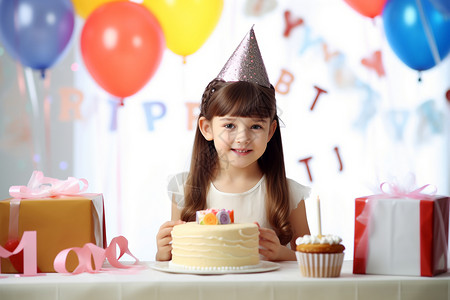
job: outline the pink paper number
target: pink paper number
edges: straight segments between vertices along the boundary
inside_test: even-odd
[[[11,252],[7,250],[0,246],[0,257],[7,258],[20,252],[23,250],[23,256],[24,272],[22,276],[37,276],[37,266],[36,235],[36,231],[25,231],[21,239],[19,244],[16,249]]]

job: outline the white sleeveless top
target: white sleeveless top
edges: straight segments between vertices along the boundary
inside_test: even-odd
[[[234,209],[235,223],[249,223],[258,222],[261,227],[272,228],[266,218],[265,198],[266,192],[266,179],[264,175],[256,185],[249,190],[242,193],[227,193],[217,190],[212,182],[207,197],[207,208],[217,208]],[[170,199],[174,199],[180,211],[184,206],[184,184],[188,174],[187,172],[178,174],[172,177],[168,185],[168,192]],[[309,197],[310,193],[310,188],[302,185],[291,179],[287,179],[290,192],[290,209],[291,211],[297,207],[300,201]]]

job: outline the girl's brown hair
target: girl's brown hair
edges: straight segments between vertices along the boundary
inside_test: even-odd
[[[266,216],[281,242],[284,246],[291,241],[293,234],[289,218],[290,211],[289,204],[289,191],[286,177],[279,121],[276,111],[275,89],[267,88],[253,83],[241,81],[235,82],[226,82],[219,80],[213,80],[206,88],[202,97],[199,118],[204,117],[209,120],[216,116],[228,115],[239,117],[253,117],[270,118],[277,122],[277,127],[273,136],[267,145],[266,151],[258,160],[259,165],[266,178],[267,193],[266,202]],[[213,142],[205,139],[197,126],[194,142],[190,170],[185,186],[185,205],[181,213],[181,219],[185,221],[195,221],[196,211],[206,209],[206,197],[210,184],[216,173],[218,166],[218,156]]]

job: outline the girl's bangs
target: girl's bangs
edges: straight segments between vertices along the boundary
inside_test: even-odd
[[[255,84],[244,82],[234,82],[234,83],[224,87],[218,91],[217,97],[215,103],[215,107],[212,112],[214,116],[221,116],[228,115],[236,117],[249,117],[270,118],[274,118],[276,111],[274,92],[267,88],[261,87]]]

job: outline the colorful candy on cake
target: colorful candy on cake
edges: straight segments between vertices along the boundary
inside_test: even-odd
[[[230,224],[234,223],[234,212],[233,210],[221,209],[208,209],[204,210],[198,211],[196,213],[196,220],[197,224],[204,225],[221,225]]]
[[[238,224],[234,223],[234,211],[225,209],[209,209],[196,212],[196,221],[174,226],[172,233],[172,257],[171,266],[197,270],[236,270],[254,267],[260,263],[258,247],[259,247],[259,230],[257,225],[253,223],[246,223]]]

